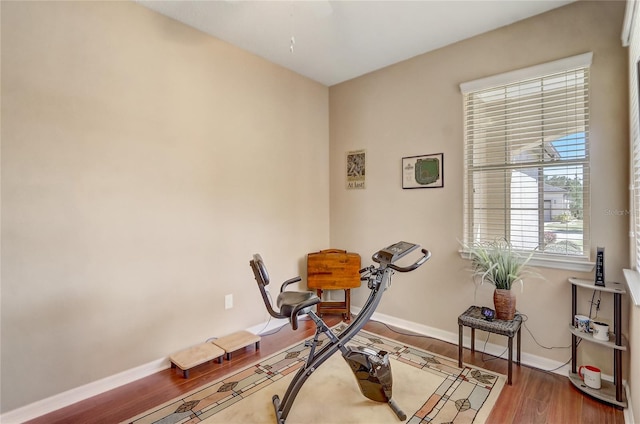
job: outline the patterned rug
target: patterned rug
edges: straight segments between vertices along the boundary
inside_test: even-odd
[[[389,351],[394,379],[393,398],[407,414],[407,424],[434,423],[484,423],[505,383],[505,377],[476,367],[466,366],[461,369],[457,367],[457,360],[444,357],[361,330],[347,345]],[[277,423],[270,398],[276,393],[282,398],[290,380],[307,357],[309,349],[301,342],[248,367],[166,403],[126,421],[133,424],[245,423]],[[287,419],[287,424],[302,423],[400,423],[387,404],[372,401],[362,395],[351,371],[338,352],[314,372],[299,392]],[[337,334],[345,327],[339,326],[332,330]]]

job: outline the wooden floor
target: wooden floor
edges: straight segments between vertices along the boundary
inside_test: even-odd
[[[253,363],[305,338],[312,336],[316,328],[311,320],[301,320],[298,332],[287,326],[263,335],[259,352],[250,347],[233,354],[232,360],[219,365],[216,361],[204,364],[191,370],[189,379],[184,379],[181,372],[174,369],[168,369],[134,382],[30,421],[31,424],[80,423],[118,423],[207,383],[217,380],[226,374]],[[513,386],[506,385],[488,419],[488,423],[506,424],[513,423],[603,424],[610,423],[625,423],[622,410],[606,405],[577,391],[566,377],[523,366],[514,365]],[[405,330],[393,331],[383,323],[369,322],[364,329],[457,360],[457,345],[422,336],[411,335]],[[477,352],[473,355],[465,348],[465,362],[503,374],[507,372],[507,361]],[[340,317],[326,315],[325,320],[329,325],[338,324]]]

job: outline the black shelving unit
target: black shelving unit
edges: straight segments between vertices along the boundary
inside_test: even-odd
[[[568,278],[572,286],[572,310],[570,331],[572,335],[571,352],[572,357],[569,378],[577,389],[607,403],[625,408],[627,404],[622,382],[622,352],[627,349],[626,342],[622,336],[621,328],[622,312],[622,295],[626,294],[626,290],[622,284],[615,282],[607,282],[605,287],[596,286],[594,281],[575,278]],[[609,335],[609,341],[595,339],[591,334],[581,332],[573,327],[574,316],[579,313],[577,309],[577,288],[583,288],[612,293],[614,300],[614,316],[613,335]],[[613,349],[613,383],[602,380],[600,389],[593,389],[585,385],[577,372],[577,347],[579,339],[590,343],[594,343]]]

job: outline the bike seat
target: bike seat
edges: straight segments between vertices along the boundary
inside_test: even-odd
[[[298,305],[303,305],[304,309],[300,309],[298,313],[307,313],[312,306],[320,302],[320,300],[318,296],[312,292],[299,292],[292,291],[288,292],[283,292],[278,295],[277,300],[277,305],[280,310],[280,313],[287,316],[291,316],[292,313]]]
[[[298,325],[297,320],[298,315],[307,314],[314,305],[318,304],[321,300],[315,293],[307,291],[285,291],[286,287],[290,284],[301,281],[301,277],[297,277],[287,280],[282,284],[280,292],[277,297],[276,304],[279,310],[274,310],[265,287],[271,282],[264,262],[259,254],[254,254],[250,264],[252,269],[266,307],[270,315],[279,319],[289,319],[293,329],[297,330]]]

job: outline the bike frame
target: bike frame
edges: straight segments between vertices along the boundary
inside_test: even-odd
[[[348,327],[336,336],[321,318],[311,311],[307,314],[316,323],[316,331],[307,360],[304,366],[299,369],[290,384],[281,401],[278,395],[274,395],[272,399],[278,424],[284,424],[299,391],[311,374],[328,359],[339,350],[345,355],[348,351],[344,345],[358,333],[371,317],[381,300],[383,294],[389,286],[392,274],[396,271],[403,272],[413,271],[429,259],[430,254],[426,249],[422,249],[423,256],[419,261],[408,267],[399,267],[392,264],[396,257],[390,258],[379,255],[382,251],[373,255],[372,259],[380,265],[377,269],[373,266],[360,270],[370,272],[368,287],[371,291],[361,311]],[[315,349],[322,332],[329,338],[329,343],[316,353]],[[404,420],[406,416],[390,398],[389,404],[399,418]]]

